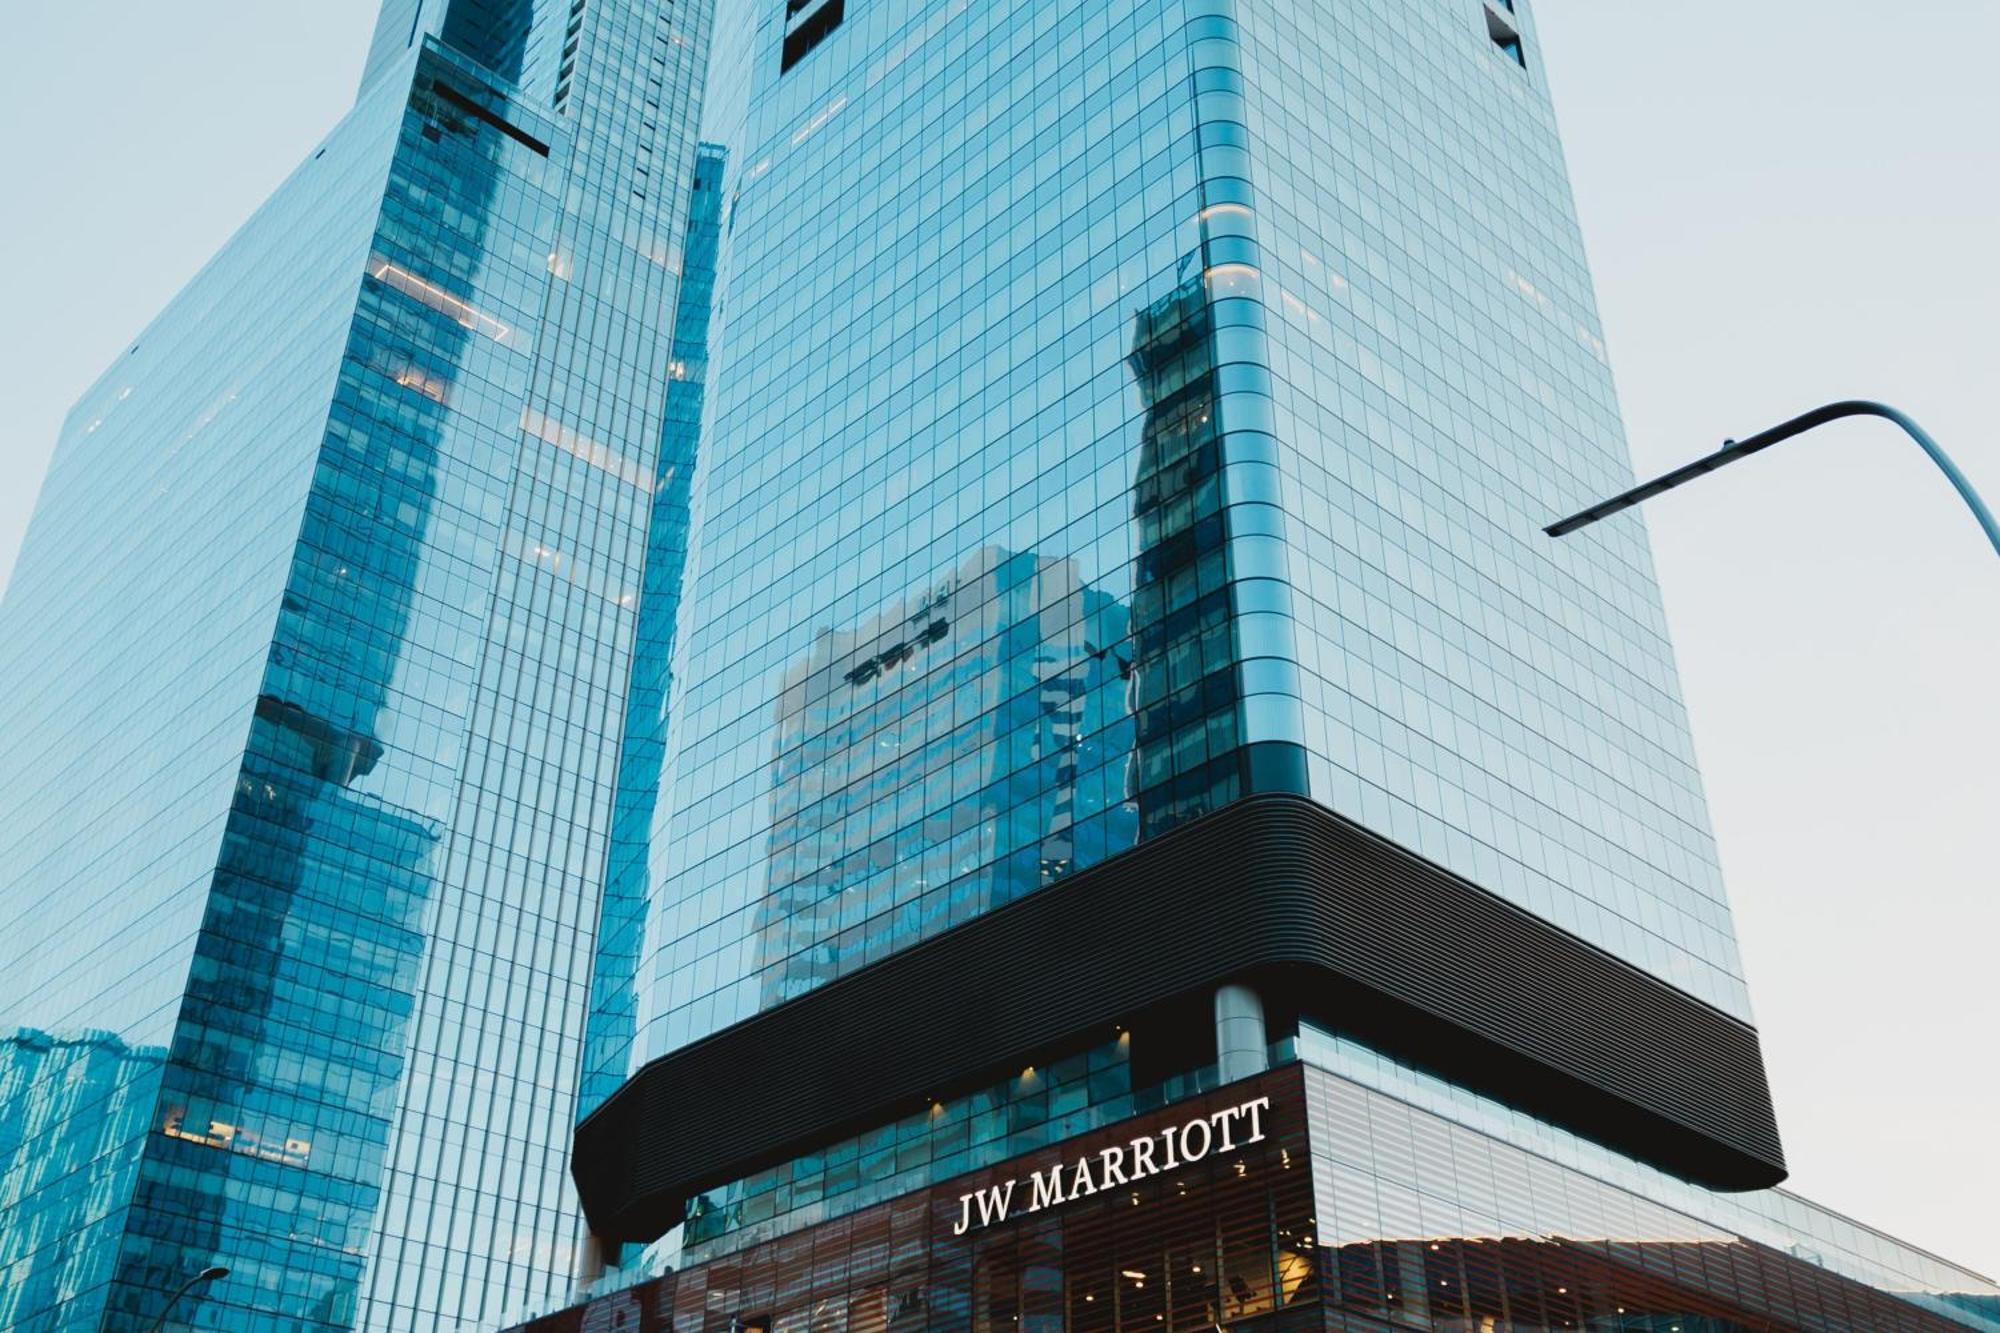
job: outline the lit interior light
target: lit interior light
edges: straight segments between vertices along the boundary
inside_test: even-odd
[[[511,345],[513,332],[509,326],[435,284],[428,281],[406,268],[380,256],[371,258],[367,271],[369,275],[390,288],[452,319],[460,325],[504,344]]]
[[[442,403],[446,401],[446,385],[444,381],[432,376],[413,366],[404,366],[395,373],[394,380],[399,386],[412,389],[435,402]]]
[[[1212,291],[1223,294],[1240,294],[1254,292],[1261,278],[1260,270],[1248,263],[1225,263],[1212,266],[1207,269],[1204,276]]]
[[[848,104],[848,98],[844,94],[815,116],[793,136],[791,142],[794,147],[798,146],[827,123]]]
[[[521,428],[531,435],[647,494],[654,491],[653,479],[647,472],[622,454],[531,407],[523,407]]]

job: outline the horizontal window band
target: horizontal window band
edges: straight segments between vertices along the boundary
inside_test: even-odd
[[[1253,795],[1046,888],[651,1062],[578,1127],[571,1167],[593,1230],[611,1241],[650,1241],[680,1221],[689,1197],[910,1113],[930,1100],[996,1082],[1039,1053],[1075,1045],[1078,1036],[1240,978],[1368,1043],[1681,1177],[1724,1191],[1769,1187],[1786,1176],[1756,1029],[1298,795]],[[1195,1016],[1189,1042],[1212,1039]]]

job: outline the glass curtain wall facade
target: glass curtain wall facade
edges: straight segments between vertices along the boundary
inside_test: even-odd
[[[761,1112],[772,1087],[686,1087],[684,1072],[743,1032],[844,1031],[813,996],[866,994],[873,967],[1079,875],[1251,796],[1307,797],[1732,1028],[1754,1035],[1644,531],[1635,519],[1593,547],[1547,544],[1540,520],[1626,482],[1630,469],[1529,8],[1513,2],[1102,0],[727,0],[719,9],[703,136],[729,146],[716,338],[672,655],[671,725],[647,851],[630,1026],[592,1049],[592,1079],[639,1110],[593,1117],[603,1160],[640,1172],[674,1152],[675,1094]],[[994,1270],[939,1222],[969,1179],[1218,1093],[1220,1063],[1141,1063],[1119,1012],[1016,1075],[826,1130],[807,1151],[746,1153],[738,1171],[695,1169],[651,1187],[681,1225],[637,1222],[594,1303],[543,1328],[1214,1327],[1246,1318],[1324,1327],[1830,1327],[1864,1309],[1889,1328],[1978,1322],[1992,1284],[1770,1190],[1732,1199],[1313,1027],[1312,1001],[1287,995],[1266,1056],[1313,1106],[1289,1151],[1313,1182],[1302,1225],[1262,1195],[1243,1290],[1233,1289],[1225,1223],[1125,1221],[1079,1268],[1043,1218],[991,1242]],[[1158,1293],[1114,1293],[1131,1272],[1190,1263],[1184,1240],[1217,1264]],[[1088,967],[1093,940],[1047,940]],[[638,1143],[623,1156],[604,1147],[605,1123]]]
[[[163,1080],[233,805],[287,583],[404,113],[401,94],[377,88],[81,399],[67,421],[0,612],[0,788],[8,809],[0,832],[0,1004],[17,1053],[38,1037],[73,1043],[98,1033],[153,1060],[127,1060],[69,1094],[58,1065],[43,1060],[17,1095],[59,1109],[62,1123],[43,1128],[44,1152],[18,1144],[0,1186],[0,1323],[27,1328],[97,1327],[120,1297],[148,1294],[120,1282],[148,1150],[164,1145]],[[240,1168],[227,1149],[213,1149],[216,1182]]]
[[[1250,793],[1285,790],[1310,797],[1741,1020],[1749,1015],[1643,532],[1634,522],[1597,548],[1551,548],[1533,520],[1625,477],[1628,464],[1557,140],[1525,10],[1519,49],[1499,43],[1479,4],[1338,6],[1307,0],[1240,13],[1233,1],[869,3],[724,7],[709,132],[733,145],[726,340],[714,382],[661,805],[631,1069]],[[824,668],[828,642],[874,636],[987,548],[1073,566],[1079,591],[1064,607],[999,600],[944,651],[916,644],[831,711],[795,683]],[[1038,683],[999,664],[1074,640],[1096,661],[1083,730],[1037,733]],[[811,841],[793,834],[801,781],[816,791]]]
[[[1252,256],[1240,277],[1264,324],[1278,454],[1266,480],[1285,512],[1284,574],[1311,794],[1395,840],[1746,1022],[1750,1012],[1644,528],[1635,521],[1586,546],[1548,542],[1540,523],[1575,496],[1613,493],[1630,483],[1628,455],[1529,6],[1321,0],[1217,6],[1217,61],[1241,78],[1231,117],[1244,123],[1255,211],[1233,215]]]
[[[1143,827],[1168,827],[1257,786],[1304,783],[1301,761],[1253,765],[1262,630],[1229,573],[1234,530],[1223,512],[1230,403],[1268,425],[1268,398],[1242,409],[1235,372],[1218,367],[1204,259],[1203,167],[1191,65],[1197,40],[1181,4],[937,6],[856,3],[787,69],[781,26],[752,4],[725,10],[717,47],[742,52],[727,78],[718,57],[711,131],[734,142],[725,330],[698,487],[702,500],[676,675],[675,724],[654,872],[633,1066],[746,1017],[811,979],[833,979],[1133,845]],[[857,637],[900,617],[986,550],[1073,568],[1076,591],[1060,600],[1011,599],[996,585],[944,652],[918,651],[862,681],[837,718],[786,683],[817,671],[827,635]],[[859,740],[834,733],[858,715],[891,763],[828,773],[810,848],[790,838],[783,812],[808,753],[848,755]],[[1035,659],[1088,656],[1087,730],[1046,729]],[[773,949],[781,939],[815,957],[790,964]],[[810,31],[816,9],[789,17],[790,31]]]
[[[181,1281],[213,1263],[231,1272],[185,1296],[173,1316],[205,1328],[420,1329],[491,1324],[505,1304],[567,1292],[581,1230],[566,1166],[649,524],[660,482],[708,21],[701,5],[459,0],[386,8],[356,109],[83,399],[68,420],[0,617],[0,1015],[7,1037],[0,1170],[0,1325],[20,1329],[149,1328]]]
[[[677,304],[666,400],[666,422],[655,473],[643,590],[640,597],[609,841],[609,855],[593,973],[581,1111],[591,1110],[621,1084],[633,1033],[638,959],[645,917],[647,877],[664,773],[673,654],[692,516],[691,504],[708,361],[717,260],[720,244],[726,152],[717,145],[701,144],[694,171],[680,296]]]

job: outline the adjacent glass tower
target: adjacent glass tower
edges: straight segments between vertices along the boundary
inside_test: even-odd
[[[674,473],[663,470],[708,18],[705,6],[616,0],[389,0],[353,112],[78,403],[65,428],[0,617],[0,1327],[28,1330],[148,1328],[182,1280],[215,1263],[231,1273],[184,1296],[173,1317],[206,1329],[413,1329],[490,1325],[507,1305],[567,1292],[579,1230],[566,1167],[649,526]]]

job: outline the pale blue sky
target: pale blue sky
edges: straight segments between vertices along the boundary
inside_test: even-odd
[[[1669,609],[1797,1190],[1990,1274],[2000,1269],[2000,1171],[1995,1168],[2000,882],[1993,863],[2000,809],[2000,565],[1941,478],[1884,424],[1835,426],[1648,507]],[[1992,400],[2000,379],[2000,120],[2000,5],[1987,0],[1540,1],[1538,14],[1638,466],[1653,472],[1831,397],[1880,396],[1911,410],[2000,503],[2000,442]],[[313,145],[349,103],[375,7],[373,0],[68,0],[56,5],[0,0],[15,60],[0,93],[0,176],[11,188],[0,218],[0,401],[0,582],[6,579],[64,411],[96,374]]]

